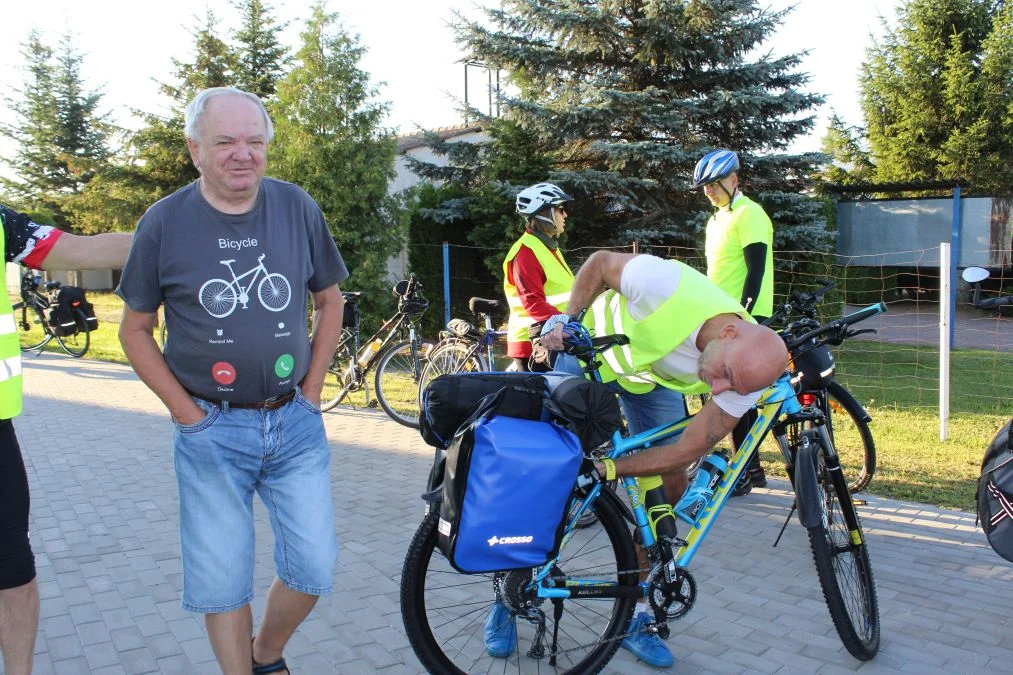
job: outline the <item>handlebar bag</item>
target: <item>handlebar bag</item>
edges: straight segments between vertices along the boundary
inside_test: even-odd
[[[1009,420],[993,439],[984,456],[976,494],[977,506],[977,514],[988,541],[997,554],[1009,561],[1013,562],[1013,434],[1011,430],[1013,420]]]
[[[564,529],[568,504],[582,461],[582,447],[575,434],[551,422],[514,418],[497,414],[498,405],[504,398],[504,390],[493,396],[481,414],[456,434],[448,450],[438,531],[439,548],[454,568],[463,573],[479,573],[537,567],[557,554]]]
[[[458,430],[472,415],[478,402],[488,396],[508,387],[500,406],[500,414],[521,419],[539,420],[542,416],[542,408],[546,385],[544,377],[527,373],[481,373],[441,374],[427,386],[421,396],[420,433],[427,444],[439,448],[447,448]]]

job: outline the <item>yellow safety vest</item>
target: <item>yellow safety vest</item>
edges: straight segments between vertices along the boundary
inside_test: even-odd
[[[773,312],[773,232],[771,220],[760,205],[740,193],[730,205],[729,209],[719,209],[711,218],[706,226],[705,247],[708,268],[707,275],[713,282],[736,300],[741,298],[747,274],[743,250],[750,243],[763,243],[767,246],[764,274],[759,291],[759,297],[753,299],[751,314],[768,318]]]
[[[557,257],[539,238],[526,231],[509,251],[503,263],[503,288],[510,310],[508,325],[508,341],[513,342],[526,342],[530,340],[528,329],[534,322],[523,306],[516,286],[510,283],[508,277],[508,265],[516,256],[522,246],[526,246],[534,253],[546,276],[544,288],[547,302],[561,312],[566,310],[575,276],[561,256]]]
[[[0,419],[10,419],[19,415],[22,409],[22,369],[19,337],[14,313],[10,299],[6,292],[0,295]],[[0,237],[0,260],[6,260],[4,247],[6,237]]]
[[[664,377],[653,372],[652,365],[674,350],[707,320],[720,314],[737,314],[745,320],[755,323],[743,307],[696,270],[681,262],[672,260],[667,262],[681,267],[679,284],[675,293],[643,320],[635,320],[629,313],[626,298],[613,290],[606,291],[595,299],[583,318],[584,325],[596,335],[626,334],[630,341],[628,345],[614,347],[603,352],[599,372],[604,382],[618,381],[625,390],[635,394],[650,392],[657,384],[687,394],[707,393],[710,389],[707,383],[699,380],[696,373],[688,373],[685,380]]]

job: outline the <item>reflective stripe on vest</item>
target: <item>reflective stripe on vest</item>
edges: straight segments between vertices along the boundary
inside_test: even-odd
[[[508,341],[513,342],[529,342],[528,328],[535,323],[524,308],[515,285],[508,282],[508,265],[514,259],[522,246],[528,247],[534,254],[546,276],[544,290],[547,303],[563,313],[567,307],[574,278],[572,272],[561,255],[557,257],[540,239],[531,233],[525,232],[511,248],[504,260],[503,267],[504,280],[503,287],[510,311],[508,323]]]
[[[699,272],[679,261],[668,261],[681,267],[678,287],[675,292],[647,317],[636,321],[629,312],[626,299],[612,289],[596,298],[584,319],[584,324],[597,335],[624,334],[631,338],[628,345],[615,347],[602,353],[603,361],[599,372],[605,382],[618,380],[623,388],[632,393],[647,393],[657,384],[688,394],[704,393],[710,390],[708,383],[699,380],[696,373],[687,373],[687,381],[664,377],[655,373],[650,366],[674,350],[707,320],[720,314],[736,314],[748,321],[754,322],[741,306]]]
[[[10,419],[17,416],[22,411],[22,371],[20,345],[14,313],[10,299],[6,293],[1,293],[0,298],[0,419]],[[5,237],[0,237],[0,259],[5,259]]]

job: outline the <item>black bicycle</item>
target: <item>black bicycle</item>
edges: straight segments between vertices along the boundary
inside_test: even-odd
[[[57,307],[61,281],[48,281],[43,285],[41,276],[27,270],[21,277],[20,288],[21,300],[12,305],[14,312],[20,311],[20,317],[17,321],[20,332],[21,351],[41,353],[48,343],[55,338],[61,349],[66,353],[76,358],[82,357],[88,350],[90,345],[90,332],[86,315],[78,306],[69,306],[69,314],[53,323],[53,310]]]
[[[872,420],[871,415],[844,385],[834,379],[835,360],[827,345],[815,343],[794,348],[791,352],[793,379],[802,406],[814,406],[822,411],[827,427],[839,456],[842,469],[852,493],[860,492],[872,481],[876,468],[876,446],[869,424]],[[802,317],[785,329],[785,340],[790,341],[793,333],[797,335],[820,326],[816,308],[824,295],[835,287],[832,282],[820,281],[821,286],[813,291],[794,291],[788,301],[778,306],[764,325],[783,327],[794,316]],[[874,333],[875,329],[862,329],[851,333],[848,337],[862,333]],[[840,341],[828,341],[828,344],[839,345]]]
[[[333,377],[333,382],[326,381],[321,408],[325,412],[338,405],[352,392],[365,390],[367,405],[371,403],[366,375],[375,368],[374,387],[377,403],[395,422],[417,429],[419,412],[419,382],[422,371],[423,345],[418,323],[429,304],[421,292],[422,284],[413,273],[407,280],[398,281],[391,290],[398,299],[398,309],[365,344],[360,344],[360,312],[358,304],[363,294],[356,292],[343,292],[345,308],[341,338],[328,371]]]
[[[971,301],[972,306],[979,309],[999,310],[1003,307],[1013,306],[1013,295],[1003,295],[982,299],[981,296],[981,282],[986,280],[991,276],[988,270],[978,267],[968,267],[962,273],[962,278],[967,282],[972,284],[973,290]]]

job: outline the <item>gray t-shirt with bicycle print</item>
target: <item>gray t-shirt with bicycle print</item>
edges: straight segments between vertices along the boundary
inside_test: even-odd
[[[307,372],[310,356],[307,315],[309,293],[320,291],[346,280],[348,271],[316,203],[301,187],[265,177],[255,207],[247,214],[233,215],[217,212],[202,195],[197,181],[152,205],[139,221],[117,293],[134,312],[153,313],[164,303],[167,334],[165,357],[170,369],[187,390],[205,398],[246,403],[284,394],[300,382]]]

